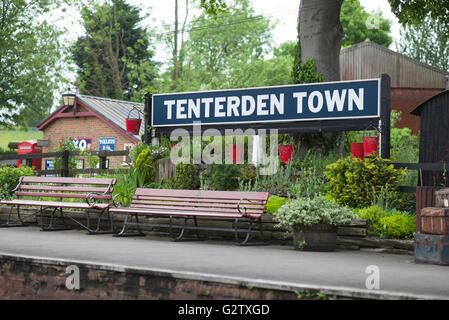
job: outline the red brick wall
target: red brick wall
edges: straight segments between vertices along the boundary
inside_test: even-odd
[[[402,120],[398,123],[396,125],[397,128],[402,128],[407,127],[412,129],[413,134],[417,134],[419,132],[420,124],[420,118],[416,116],[410,114],[410,112],[423,102],[429,98],[443,91],[439,89],[418,89],[396,88],[391,88],[391,109],[394,110],[403,111],[401,116]]]
[[[74,138],[92,138],[91,150],[99,150],[99,137],[116,137],[116,150],[124,150],[124,145],[132,143],[126,136],[115,130],[107,123],[96,117],[82,117],[80,118],[59,118],[50,123],[43,131],[43,139],[49,141],[49,146],[44,148],[43,147],[43,152],[54,152],[61,139]],[[109,168],[115,168],[122,164],[123,156],[111,157],[109,160]],[[41,167],[45,168],[45,161]]]

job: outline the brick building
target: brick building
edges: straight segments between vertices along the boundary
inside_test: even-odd
[[[140,136],[132,134],[126,132],[126,119],[131,112],[130,117],[138,117],[138,112],[135,110],[131,111],[134,107],[143,112],[144,105],[140,103],[130,102],[104,98],[81,95],[76,95],[74,105],[70,106],[63,105],[46,118],[38,125],[38,129],[43,131],[43,152],[54,152],[56,148],[62,140],[68,139],[73,140],[78,147],[82,150],[86,149],[95,150],[108,150],[115,151],[128,149],[140,142],[140,137],[144,132],[143,119],[140,131]],[[107,164],[110,169],[122,166],[124,162],[124,157],[110,157]],[[52,169],[52,160],[48,159],[43,159],[42,167],[46,169]],[[81,159],[78,164],[80,168],[86,167]]]
[[[406,127],[411,128],[414,134],[418,133],[420,127],[419,118],[410,114],[410,112],[427,99],[449,88],[449,72],[433,67],[369,41],[366,41],[350,47],[342,49],[340,55],[340,76],[341,80],[353,80],[379,78],[382,73],[390,74],[391,80],[391,109],[401,111],[402,113],[402,120],[395,126],[401,128]]]

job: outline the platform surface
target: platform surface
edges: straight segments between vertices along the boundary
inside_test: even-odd
[[[43,232],[37,227],[0,228],[0,255],[8,255],[33,257],[45,259],[76,261],[113,265],[121,267],[164,270],[210,277],[217,281],[221,279],[243,279],[276,284],[306,285],[312,287],[330,287],[345,290],[367,290],[366,282],[372,271],[368,266],[375,266],[379,272],[379,292],[409,295],[413,297],[449,299],[449,266],[414,263],[414,255],[401,255],[362,251],[310,252],[295,251],[292,246],[281,246],[277,245],[240,247],[231,242],[219,241],[196,241],[174,242],[168,238],[155,236],[118,238],[108,235],[87,235],[82,231],[75,230],[51,232]]]

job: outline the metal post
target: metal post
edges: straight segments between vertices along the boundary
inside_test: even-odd
[[[151,126],[152,121],[152,115],[151,111],[152,107],[152,94],[148,92],[145,96],[144,113],[144,141],[142,141],[146,144],[150,144],[151,142],[151,133],[148,129],[149,126]]]
[[[69,175],[69,152],[68,150],[64,150],[63,152],[62,150],[62,157],[61,176],[64,177],[68,177]]]
[[[391,104],[391,94],[390,89],[391,79],[388,74],[382,74],[381,79],[381,106],[380,129],[381,133],[380,142],[380,156],[383,158],[390,158],[390,126]]]

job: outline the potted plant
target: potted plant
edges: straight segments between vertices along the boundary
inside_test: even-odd
[[[279,208],[275,215],[275,219],[278,223],[277,227],[282,227],[293,233],[293,242],[295,249],[314,251],[335,251],[336,245],[337,225],[348,224],[355,218],[355,214],[351,208],[339,206],[335,201],[327,199],[321,196],[317,196],[312,199],[304,198],[300,198],[291,201]]]
[[[289,135],[284,135],[279,145],[279,152],[281,161],[285,164],[286,163],[291,160],[294,154],[294,149],[293,144]]]

